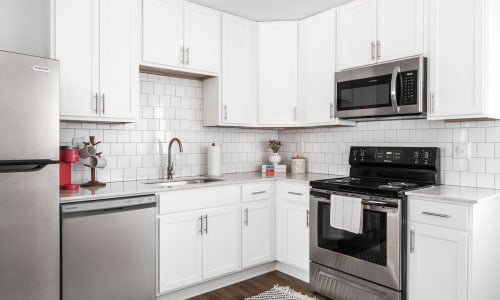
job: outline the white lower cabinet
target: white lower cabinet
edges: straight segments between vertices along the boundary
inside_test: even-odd
[[[271,221],[271,204],[270,200],[265,200],[246,203],[242,204],[242,267],[246,268],[268,262],[272,260],[272,231],[273,227]]]
[[[283,251],[281,257],[281,261],[304,270],[308,270],[309,260],[309,232],[308,215],[309,213],[308,206],[292,203],[284,203],[283,220]]]
[[[277,214],[277,241],[278,261],[305,271],[309,271],[309,187],[306,185],[302,185],[283,183],[278,183]]]
[[[434,299],[438,300],[462,300],[467,299],[467,232],[447,229],[435,226],[431,226],[415,223],[411,223],[410,228],[410,235],[413,240],[414,248],[410,249],[409,270],[409,299],[414,300],[423,299],[430,300]]]
[[[240,245],[239,206],[230,206],[210,209],[205,211],[204,220],[203,245],[203,279],[207,279],[231,272],[236,271],[240,268]]]
[[[241,243],[240,226],[240,186],[230,185],[226,186],[160,193],[159,197],[158,234],[158,293],[162,294],[218,276],[240,270],[240,247]],[[169,208],[174,207],[179,210],[178,213]],[[192,209],[187,211],[182,210],[188,207]],[[211,197],[220,193],[220,197]],[[227,205],[219,206],[222,202]],[[180,198],[181,193],[186,196]],[[198,202],[199,198],[205,202]],[[168,213],[160,214],[167,211]]]
[[[184,286],[198,282],[202,280],[202,255],[203,247],[202,243],[201,222],[202,212],[198,211],[191,212],[163,215],[158,218],[158,263],[159,273],[158,292],[162,293]]]

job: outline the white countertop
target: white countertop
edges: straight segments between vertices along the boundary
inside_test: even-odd
[[[300,174],[293,174],[289,173],[283,174],[277,173],[273,176],[266,176],[265,173],[257,172],[242,173],[226,174],[216,178],[224,179],[221,181],[199,184],[178,186],[169,188],[160,186],[153,184],[145,184],[148,180],[133,181],[115,182],[107,183],[105,187],[97,188],[81,188],[76,191],[60,191],[60,203],[83,201],[104,199],[108,198],[123,197],[152,194],[159,192],[172,191],[174,190],[200,188],[221,185],[250,183],[258,181],[277,180],[281,180],[294,181],[300,183],[306,183],[313,180],[325,179],[339,177],[335,175],[310,173]]]
[[[479,188],[445,185],[441,185],[417,190],[405,193],[406,195],[414,197],[422,197],[431,200],[449,202],[454,202],[468,204],[475,204],[487,201],[500,199],[500,190]]]

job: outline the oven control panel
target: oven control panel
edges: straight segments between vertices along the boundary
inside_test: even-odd
[[[439,166],[439,148],[431,147],[425,147],[421,148],[415,147],[351,147],[349,157],[349,164],[354,165],[409,165],[438,168]]]

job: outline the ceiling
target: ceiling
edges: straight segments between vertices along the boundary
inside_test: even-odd
[[[299,20],[337,6],[352,1],[350,0],[189,0],[192,2],[232,14],[256,21],[271,21],[294,20]]]

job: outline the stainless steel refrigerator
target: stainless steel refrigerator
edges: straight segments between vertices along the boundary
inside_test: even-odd
[[[56,300],[60,298],[59,278],[59,169],[58,165],[59,151],[59,62],[54,60],[0,51],[0,300]]]

